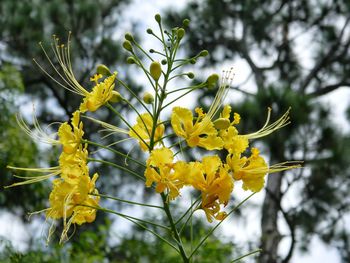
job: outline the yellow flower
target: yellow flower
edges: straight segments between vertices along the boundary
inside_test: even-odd
[[[80,113],[79,111],[75,111],[71,120],[71,125],[66,122],[62,124],[59,128],[58,132],[59,142],[62,144],[63,148],[63,152],[70,154],[74,153],[77,149],[78,147],[81,143],[82,138],[84,134],[83,128],[83,124],[80,120]]]
[[[174,164],[174,171],[175,175],[174,176],[180,180],[185,185],[189,185],[193,182],[193,178],[197,178],[201,176],[202,164],[199,162],[190,162],[188,163],[183,161],[179,161]]]
[[[193,124],[193,117],[192,113],[189,109],[180,107],[174,107],[172,111],[171,120],[171,124],[175,133],[179,136],[185,138],[187,143],[191,147],[195,147],[197,146],[202,147],[208,150],[222,149],[223,143],[222,139],[218,135],[217,131],[214,127],[214,125],[208,115],[202,113],[202,110],[198,108],[196,110],[198,116],[195,122]]]
[[[236,180],[243,180],[243,186],[242,186],[244,190],[250,190],[254,192],[259,192],[263,188],[265,181],[264,176],[269,172],[269,168],[263,157],[259,156],[259,150],[256,148],[252,148],[251,153],[252,151],[250,158],[244,157],[241,158],[239,154],[229,154],[226,159],[226,161],[233,173],[233,178]]]
[[[85,98],[80,106],[80,110],[83,112],[90,111],[95,111],[107,102],[112,98],[112,91],[114,87],[114,83],[117,73],[118,72],[114,72],[111,76],[109,76],[101,83],[96,82],[102,75],[98,74],[94,75],[91,80],[97,83],[91,92],[87,91],[77,80],[72,69],[70,49],[71,39],[71,32],[69,32],[67,43],[66,45],[60,43],[59,39],[55,36],[53,36],[53,45],[52,45],[55,56],[61,68],[62,72],[59,71],[54,65],[48,54],[45,49],[41,43],[39,43],[45,55],[53,69],[61,79],[61,81],[56,79],[50,75],[46,69],[44,68],[34,59],[34,61],[43,72],[57,84],[66,89]]]
[[[224,148],[231,154],[240,154],[244,152],[248,148],[249,144],[249,140],[255,139],[266,136],[270,134],[276,130],[282,128],[290,123],[289,118],[289,113],[290,109],[285,113],[276,121],[270,124],[271,108],[268,108],[268,115],[265,123],[263,127],[258,131],[253,133],[240,135],[238,131],[234,126],[240,122],[240,115],[234,112],[234,117],[232,122],[230,123],[229,127],[225,127],[219,131],[220,136],[224,143]],[[231,111],[231,107],[228,105],[226,105],[223,110],[219,119],[218,125],[219,123],[222,127],[222,123],[229,121]]]
[[[202,159],[202,163],[198,162],[194,162],[187,164],[188,178],[186,183],[190,184],[197,190],[201,191],[202,199],[201,207],[205,213],[208,221],[212,222],[214,218],[218,220],[225,219],[226,213],[219,210],[221,205],[226,206],[230,198],[230,196],[233,190],[233,179],[224,166],[218,156],[207,156]]]
[[[76,223],[80,225],[86,222],[92,222],[95,218],[96,210],[99,200],[99,196],[89,195],[98,193],[95,187],[95,183],[99,175],[95,174],[92,179],[87,175],[81,175],[73,185],[64,180],[60,179],[55,179],[53,182],[53,189],[49,198],[50,206],[46,211],[46,215],[48,218],[57,219],[63,218],[64,228],[61,237],[61,242],[67,240],[67,234],[72,223]]]
[[[84,153],[81,155],[76,154],[74,159],[70,159],[66,160],[67,159],[60,158],[60,163],[61,173],[60,175],[62,179],[71,184],[75,184],[80,177],[89,175],[89,170],[85,159],[84,161],[85,156]]]
[[[152,116],[148,113],[144,113],[137,117],[137,123],[129,131],[129,136],[138,140],[141,148],[143,151],[147,151],[149,147],[149,144],[151,140],[153,126],[154,124]],[[161,143],[161,139],[164,133],[165,128],[163,124],[161,124],[158,120],[157,125],[157,126],[154,133],[153,140],[154,144]]]
[[[213,218],[215,218],[217,220],[221,220],[225,219],[227,215],[226,212],[222,211],[220,211],[221,207],[221,206],[216,197],[211,195],[205,195],[203,196],[202,197],[202,202],[201,207],[205,213],[207,218],[208,222],[213,222]]]
[[[183,187],[184,183],[181,179],[177,173],[174,173],[173,166],[173,153],[170,149],[166,148],[162,148],[160,149],[156,149],[151,152],[150,156],[147,161],[147,167],[145,171],[146,182],[146,186],[149,187],[154,183],[156,183],[156,192],[161,193],[165,191],[169,192],[169,198],[172,199],[176,198],[180,194],[179,189]]]
[[[75,224],[81,225],[84,223],[90,223],[94,221],[96,217],[96,213],[97,211],[95,207],[98,207],[99,200],[99,196],[94,198],[90,197],[89,198],[85,200],[82,204],[83,205],[76,206],[73,210],[73,218],[72,223],[77,223]]]
[[[90,93],[86,94],[84,99],[80,106],[80,111],[84,113],[84,112],[88,111],[93,112],[95,111],[109,101],[112,97],[112,92],[114,88],[115,84],[114,84],[116,77],[117,73],[115,71],[111,76],[107,77],[103,82],[97,83],[97,82],[96,78],[92,78],[93,81],[96,81],[96,85],[95,85]]]
[[[232,178],[222,164],[221,159],[217,156],[207,156],[202,159],[202,168],[200,173],[196,173],[196,177],[191,178],[190,182],[193,187],[199,190],[204,194],[208,196],[214,196],[219,199],[220,203],[225,204],[229,201],[230,195],[233,189],[233,182]]]

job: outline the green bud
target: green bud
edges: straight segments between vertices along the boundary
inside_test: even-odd
[[[214,121],[214,126],[215,128],[220,130],[229,128],[230,126],[230,121],[226,118],[219,118]]]
[[[209,55],[209,52],[206,50],[202,50],[199,54],[200,57],[205,57]]]
[[[134,42],[134,38],[133,37],[130,33],[126,33],[125,35],[125,39],[131,42]]]
[[[161,22],[161,18],[160,14],[156,14],[155,16],[155,20],[159,23]]]
[[[154,53],[156,51],[154,49],[150,49],[149,51],[150,53]]]
[[[133,52],[133,49],[130,41],[126,40],[123,42],[123,48],[130,52]]]
[[[153,33],[152,29],[149,28],[145,31],[149,34],[153,34]]]
[[[177,31],[177,39],[180,40],[184,37],[185,33],[185,30],[183,28],[179,28]]]
[[[136,64],[136,61],[134,57],[130,56],[129,56],[126,61],[127,61],[128,64]]]
[[[187,75],[190,79],[193,79],[194,77],[194,73],[190,72],[188,72]]]
[[[114,90],[112,92],[112,96],[110,100],[109,101],[113,103],[121,102],[123,99],[123,98],[120,93]]]
[[[154,101],[154,97],[151,93],[147,92],[145,92],[143,96],[143,101],[147,104],[152,104]]]
[[[153,61],[150,66],[150,74],[155,81],[158,81],[161,75],[162,71],[161,66],[159,62]]]
[[[217,74],[213,74],[208,77],[206,82],[207,84],[208,89],[211,89],[215,87],[216,86],[219,79],[219,75]]]
[[[188,19],[184,19],[182,23],[184,28],[187,28],[189,26],[190,22],[190,20]]]
[[[162,65],[166,65],[167,64],[167,60],[166,59],[162,59],[161,62]]]
[[[196,63],[196,59],[194,58],[193,57],[190,61],[191,64],[195,64]]]
[[[96,71],[97,73],[102,75],[105,76],[111,76],[112,74],[109,69],[106,65],[101,64],[97,66],[97,70]]]

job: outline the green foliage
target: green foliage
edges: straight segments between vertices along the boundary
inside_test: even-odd
[[[18,109],[19,103],[17,100],[23,91],[23,84],[21,76],[18,70],[13,66],[9,64],[4,64],[0,70],[0,110],[2,114],[0,116],[0,125],[1,129],[0,138],[0,167],[0,171],[2,178],[0,185],[2,188],[11,184],[14,182],[12,174],[5,166],[9,165],[29,167],[34,167],[37,162],[37,157],[38,151],[36,145],[32,141],[19,127],[16,121],[15,114]],[[4,189],[0,190],[0,205],[12,210],[31,211],[41,209],[44,203],[42,199],[48,192],[42,183],[25,188],[21,187],[12,190]],[[23,173],[18,174],[23,176]],[[24,200],[28,201],[23,203]]]

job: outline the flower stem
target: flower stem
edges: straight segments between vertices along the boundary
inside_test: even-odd
[[[216,229],[220,226],[223,221],[227,218],[235,211],[244,203],[253,196],[253,195],[257,193],[255,192],[251,194],[237,205],[228,213],[225,219],[221,221],[209,231],[206,235],[200,242],[196,247],[191,253],[189,257],[190,259],[202,245]]]
[[[178,250],[182,258],[184,263],[189,263],[190,261],[186,254],[184,247],[182,243],[181,238],[177,229],[170,211],[169,206],[166,195],[163,193],[161,193],[161,195],[163,202],[164,209],[169,221],[173,236],[176,241],[178,246]]]
[[[252,251],[244,255],[239,257],[240,258],[237,258],[230,262],[231,263],[237,262],[242,259],[249,256],[257,253],[262,252],[262,249],[259,249]]]
[[[100,197],[109,199],[122,202],[125,203],[147,207],[162,209],[163,211],[163,207],[155,205],[146,204],[122,199],[115,197],[104,194],[89,194],[91,195],[98,196]]]
[[[105,164],[112,166],[125,171],[135,176],[143,181],[145,181],[145,178],[141,176],[135,172],[123,166],[118,165],[114,163],[102,160],[92,158],[88,158],[89,161],[102,163]]]

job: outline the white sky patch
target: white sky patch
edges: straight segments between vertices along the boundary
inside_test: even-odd
[[[28,246],[27,244],[29,240],[30,236],[25,225],[23,223],[18,217],[13,214],[6,211],[2,211],[0,214],[0,225],[1,223],[0,232],[0,236],[1,240],[2,238],[6,239],[10,241],[15,250],[20,251],[22,252],[26,250]],[[0,243],[0,249],[4,248],[2,243]]]

